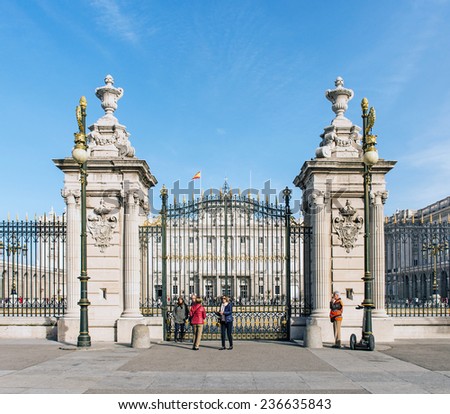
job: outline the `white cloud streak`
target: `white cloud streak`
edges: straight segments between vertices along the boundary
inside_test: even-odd
[[[142,19],[139,17],[141,14],[132,10],[130,7],[125,6],[129,3],[120,2],[113,0],[91,0],[90,4],[96,9],[96,18],[98,27],[110,35],[118,37],[127,42],[136,45],[140,42],[144,34],[153,34],[157,29],[144,30],[144,25]]]

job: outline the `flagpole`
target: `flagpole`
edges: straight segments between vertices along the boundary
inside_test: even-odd
[[[200,169],[192,178],[193,182],[194,181],[198,179],[200,179],[200,196],[201,198],[202,190],[202,174]],[[194,189],[195,187],[195,182],[194,184]],[[193,200],[194,198],[194,193],[193,195]]]

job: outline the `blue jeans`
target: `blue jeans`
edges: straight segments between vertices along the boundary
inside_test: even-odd
[[[225,336],[227,335],[229,343],[229,346],[232,347],[233,345],[232,330],[233,326],[233,322],[229,322],[221,322],[221,335],[222,347],[225,347],[225,342],[226,338]]]

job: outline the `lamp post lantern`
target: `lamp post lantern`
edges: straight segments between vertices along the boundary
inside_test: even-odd
[[[356,335],[352,334],[350,338],[350,349],[360,349],[373,351],[375,348],[375,339],[372,330],[372,310],[375,306],[373,302],[373,276],[371,271],[370,258],[370,195],[372,180],[372,168],[378,161],[379,157],[375,147],[377,135],[372,135],[372,128],[375,122],[376,117],[374,107],[369,108],[369,101],[364,97],[361,103],[363,124],[363,134],[362,145],[363,155],[362,159],[364,167],[363,174],[364,196],[364,275],[363,279],[364,283],[364,300],[358,309],[363,309],[363,318],[362,335],[361,340],[357,342]]]
[[[25,256],[27,252],[27,247],[25,243],[22,247],[16,236],[13,232],[11,239],[11,243],[6,245],[6,251],[8,258],[8,262],[11,255],[13,260],[11,261],[12,269],[12,282],[10,295],[13,304],[15,304],[17,300],[17,291],[16,286],[17,288],[16,282],[18,283],[18,279],[16,280],[16,275],[17,271],[15,268],[16,260],[18,260],[18,254],[22,251]]]
[[[442,252],[445,252],[448,248],[448,242],[444,241],[440,243],[436,236],[432,241],[427,243],[423,243],[422,247],[422,251],[426,252],[430,252],[433,258],[433,280],[431,301],[433,306],[438,306],[440,301],[440,297],[438,293],[437,267],[437,255]]]
[[[89,279],[87,272],[87,250],[86,217],[86,198],[87,170],[88,149],[86,139],[86,112],[87,102],[84,96],[80,98],[79,104],[76,108],[76,115],[79,128],[78,132],[74,134],[75,138],[75,145],[71,155],[79,165],[80,169],[81,197],[81,269],[79,278],[81,291],[79,303],[80,309],[80,330],[77,342],[77,347],[91,347],[91,341],[88,328],[88,307],[90,304],[87,293],[87,283]]]

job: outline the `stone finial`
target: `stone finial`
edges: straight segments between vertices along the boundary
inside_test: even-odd
[[[348,102],[353,98],[354,94],[353,90],[344,88],[344,80],[340,77],[336,77],[335,83],[336,89],[332,90],[328,89],[325,94],[327,99],[332,102],[332,110],[336,115],[336,119],[346,119],[344,116],[345,111],[348,109]],[[334,124],[334,121],[331,123]]]
[[[117,108],[117,102],[123,95],[123,88],[114,88],[114,80],[112,76],[108,74],[104,80],[105,86],[97,88],[95,92],[97,97],[102,101],[101,105],[105,112],[105,117],[113,117],[113,113]]]
[[[336,116],[332,121],[330,125],[324,128],[324,132],[321,135],[322,141],[316,151],[316,158],[356,158],[360,156],[360,144],[361,136],[359,132],[361,128],[355,125],[348,119],[344,116],[345,112],[348,108],[348,102],[353,98],[354,94],[353,90],[344,88],[344,81],[341,77],[337,77],[335,81],[335,89],[332,90],[328,89],[325,93],[326,98],[333,104],[332,109]]]
[[[123,89],[114,87],[114,80],[111,75],[107,75],[104,80],[106,85],[95,89],[95,94],[101,101],[101,105],[105,112],[105,115],[98,119],[96,123],[89,127],[90,131],[88,138],[91,152],[90,157],[95,158],[128,157],[134,157],[135,150],[131,145],[129,139],[129,135],[125,126],[120,124],[117,119],[113,114],[117,107],[117,102],[123,95]]]

